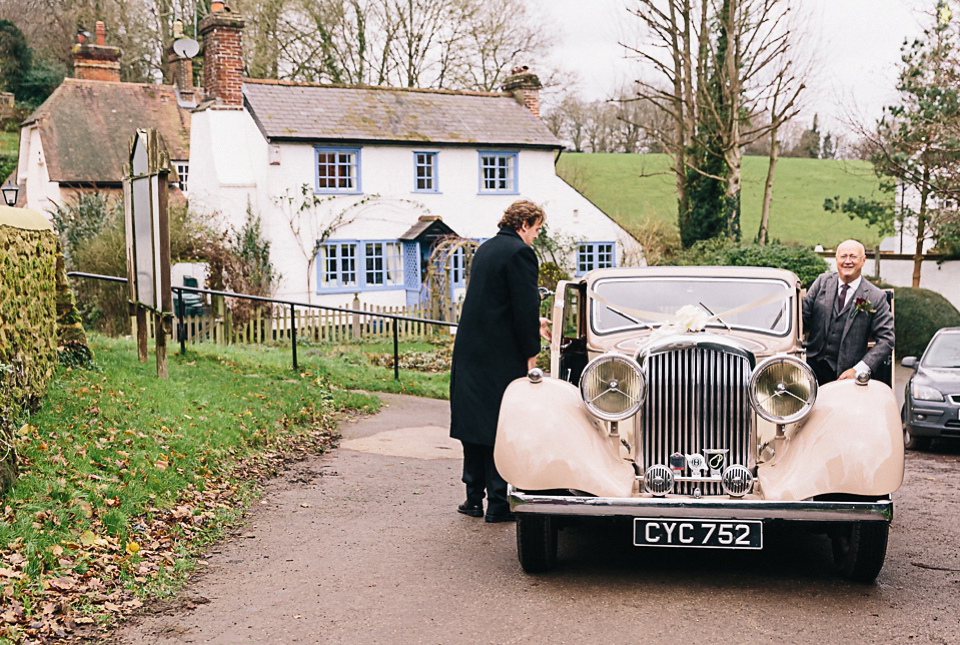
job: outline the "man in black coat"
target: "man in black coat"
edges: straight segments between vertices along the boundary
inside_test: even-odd
[[[837,273],[828,272],[820,275],[811,286],[802,303],[803,322],[807,337],[805,345],[808,363],[813,370],[820,385],[830,382],[876,372],[891,354],[895,344],[894,321],[885,293],[864,279],[861,274],[865,259],[864,246],[855,240],[847,240],[838,245],[836,255]],[[867,344],[870,337],[875,338],[875,344],[868,352]]]
[[[514,203],[505,211],[498,234],[481,245],[473,256],[468,286],[457,331],[452,362],[450,388],[451,414],[451,436],[463,443],[464,459],[462,480],[466,486],[466,501],[457,508],[459,512],[475,517],[484,516],[483,497],[487,497],[486,522],[499,522],[513,519],[506,496],[507,484],[496,470],[493,451],[502,396],[509,383],[523,376],[533,367],[540,348],[540,336],[549,337],[548,320],[539,318],[538,263],[532,245],[545,219],[543,209],[531,202],[522,200]]]

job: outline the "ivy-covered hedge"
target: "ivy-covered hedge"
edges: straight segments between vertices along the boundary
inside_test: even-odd
[[[800,280],[804,288],[808,288],[819,275],[829,269],[828,264],[815,252],[804,247],[778,244],[763,245],[738,243],[716,238],[698,243],[663,263],[676,265],[735,266],[755,266],[781,268],[792,271]]]
[[[904,287],[897,287],[894,291],[894,307],[896,342],[896,355],[898,359],[908,356],[920,357],[934,334],[942,327],[960,326],[960,312],[945,298],[941,294],[927,289]]]
[[[57,281],[56,277],[58,238],[42,216],[22,209],[4,208],[0,212],[0,491],[6,490],[16,474],[15,454],[12,447],[12,437],[23,411],[37,406],[54,371],[57,360]]]

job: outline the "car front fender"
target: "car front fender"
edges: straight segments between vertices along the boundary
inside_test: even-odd
[[[830,383],[821,387],[814,408],[801,424],[787,430],[785,438],[774,442],[775,454],[771,461],[758,467],[758,478],[763,496],[767,499],[786,500],[803,500],[819,495],[837,493],[877,497],[892,493],[900,487],[904,472],[904,452],[900,414],[893,391],[883,382],[871,380],[864,387],[851,379]]]
[[[521,377],[509,385],[502,400],[494,454],[497,468],[504,479],[518,489],[532,491],[562,489],[572,489],[603,497],[629,497],[633,489],[634,473],[632,465],[620,457],[619,438],[608,435],[601,423],[587,411],[577,388],[564,380],[545,378],[537,384]]]

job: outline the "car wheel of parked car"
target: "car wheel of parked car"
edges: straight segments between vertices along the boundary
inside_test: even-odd
[[[843,524],[835,528],[831,535],[833,547],[834,560],[839,572],[843,577],[853,581],[869,583],[875,580],[884,563],[888,539],[889,523],[882,521],[857,521]]]
[[[901,410],[901,417],[903,424],[903,437],[905,449],[917,451],[928,450],[931,444],[931,438],[914,435],[910,430],[910,426],[906,422],[905,405]]]
[[[518,514],[516,527],[517,537],[518,557],[523,570],[527,573],[537,573],[549,571],[556,565],[558,542],[557,527],[551,517],[542,515],[530,515]]]

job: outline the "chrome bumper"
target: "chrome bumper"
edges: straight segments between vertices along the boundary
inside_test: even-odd
[[[508,497],[512,512],[523,514],[590,516],[633,516],[651,518],[682,518],[784,520],[823,522],[844,521],[893,521],[893,500],[888,498],[874,502],[819,501],[779,501],[725,498],[719,499],[699,499],[672,497],[612,498],[542,495],[519,492],[511,484],[508,488]]]

